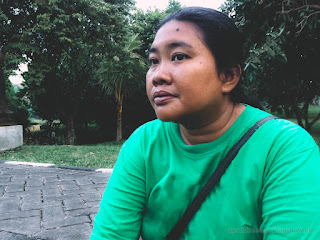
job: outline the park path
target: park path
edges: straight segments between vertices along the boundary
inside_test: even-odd
[[[30,164],[15,163],[3,161],[0,162],[0,239],[7,240],[34,240],[38,239],[51,240],[88,240],[92,231],[93,221],[99,209],[99,205],[108,180],[113,169],[92,169],[68,167],[59,168],[54,165]]]

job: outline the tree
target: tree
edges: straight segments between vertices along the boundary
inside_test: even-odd
[[[116,0],[112,1],[96,0],[81,0],[77,1],[67,0],[47,1],[49,0],[39,0],[34,3],[35,15],[32,26],[25,30],[26,33],[29,37],[29,42],[36,50],[28,55],[31,60],[28,72],[24,74],[25,80],[25,90],[26,94],[30,99],[33,107],[40,116],[50,120],[57,118],[61,120],[66,126],[67,130],[67,144],[74,144],[75,138],[74,127],[79,109],[86,96],[86,90],[89,83],[93,80],[94,72],[102,58],[103,52],[110,51],[113,47],[114,43],[125,36],[126,32],[124,27],[127,22],[126,16],[129,12],[132,1]]]
[[[153,11],[149,10],[145,13],[141,10],[138,9],[132,17],[132,24],[133,32],[139,34],[142,43],[141,48],[137,52],[142,56],[146,58],[148,57],[148,52],[155,37],[156,31],[156,27],[165,16],[178,10],[182,8],[180,2],[173,0],[169,0],[167,8],[163,11],[156,9]]]
[[[6,94],[6,90],[9,86],[8,81],[8,76],[11,75],[13,70],[17,69],[20,63],[27,60],[23,57],[23,53],[30,50],[29,46],[22,43],[21,41],[24,37],[23,30],[32,24],[30,16],[33,14],[31,1],[21,0],[14,1],[6,0],[2,0],[0,3],[0,35],[2,36],[0,39],[0,125],[9,125],[14,124],[13,115],[12,111],[10,111]]]
[[[256,1],[244,0],[246,1],[228,0],[222,8],[223,11],[234,18],[244,37],[244,55],[245,63],[244,82],[248,91],[252,91],[266,99],[270,108],[274,110],[283,109],[289,114],[294,112],[299,124],[309,131],[314,123],[320,119],[320,112],[314,120],[308,120],[308,109],[310,104],[314,98],[320,95],[319,67],[316,67],[320,61],[320,24],[318,18],[320,14],[320,6],[318,1],[314,0],[306,1],[302,0],[296,1],[289,0],[275,1],[267,0]]]
[[[134,52],[140,47],[141,43],[138,38],[138,34],[136,34],[128,37],[124,42],[120,42],[117,47],[115,52],[112,54],[108,54],[101,63],[100,67],[97,72],[97,77],[99,80],[99,82],[107,95],[113,95],[115,98],[117,106],[117,130],[116,141],[122,139],[122,122],[123,100],[124,96],[131,94],[136,89],[141,88],[144,84],[144,74],[146,69],[145,67],[146,65],[144,59],[140,55]]]
[[[180,2],[176,0],[169,0],[167,8],[165,9],[165,13],[166,15],[174,12],[182,8],[182,6]]]

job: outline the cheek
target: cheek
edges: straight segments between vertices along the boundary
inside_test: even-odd
[[[153,84],[152,83],[151,73],[150,75],[149,70],[146,75],[146,90],[148,98],[150,99],[150,97],[152,89]]]

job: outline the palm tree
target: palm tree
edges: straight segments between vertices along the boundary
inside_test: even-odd
[[[117,130],[116,141],[122,139],[122,120],[123,100],[124,96],[128,95],[133,92],[133,90],[137,88],[141,88],[144,84],[144,79],[143,75],[145,74],[146,66],[145,62],[142,57],[138,54],[133,51],[140,49],[141,43],[138,38],[138,34],[134,34],[136,35],[131,35],[124,41],[123,48],[121,48],[121,44],[116,47],[117,51],[115,51],[115,54],[108,54],[101,63],[99,68],[97,72],[97,78],[100,85],[107,95],[113,95],[115,98],[117,106]]]

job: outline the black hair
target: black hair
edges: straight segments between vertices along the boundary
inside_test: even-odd
[[[164,25],[172,20],[188,22],[195,24],[199,29],[202,34],[202,37],[204,42],[210,50],[215,58],[217,70],[222,72],[229,73],[231,68],[237,65],[242,65],[242,52],[241,35],[233,20],[226,15],[213,9],[200,7],[185,7],[169,15],[162,20],[157,27],[157,31]],[[230,93],[230,97],[233,102],[238,102],[248,103],[248,99],[244,93],[240,80],[237,85]],[[250,105],[256,105],[255,103]]]

